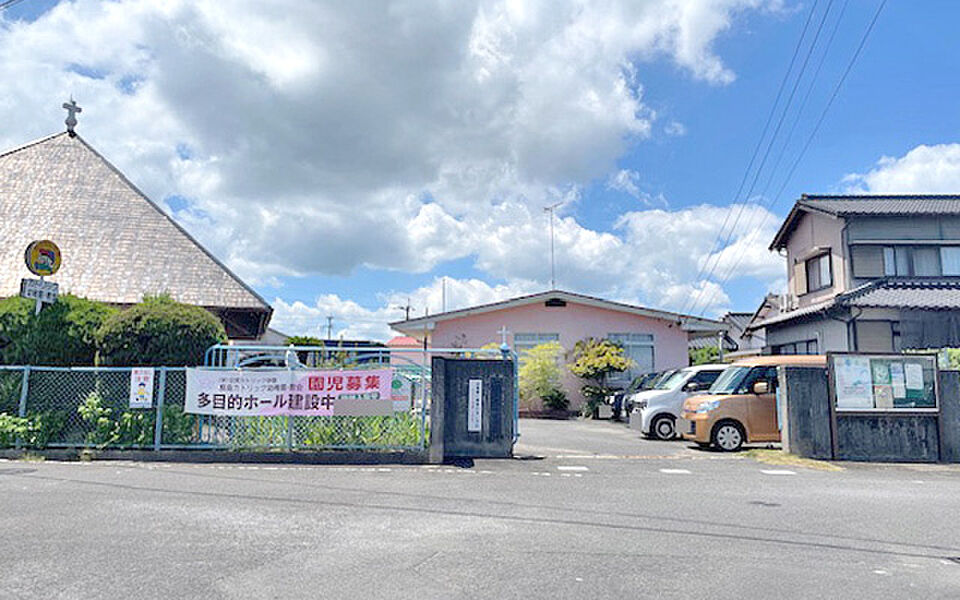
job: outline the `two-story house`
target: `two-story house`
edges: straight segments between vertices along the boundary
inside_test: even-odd
[[[766,354],[806,354],[840,351],[890,352],[908,348],[935,348],[960,345],[960,195],[860,196],[824,196],[804,195],[795,204],[769,247],[787,258],[788,290],[775,303],[776,310],[758,311],[747,330],[766,330]]]

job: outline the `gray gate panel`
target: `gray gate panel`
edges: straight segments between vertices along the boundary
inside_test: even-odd
[[[487,458],[511,456],[514,436],[513,407],[513,363],[506,360],[453,359],[437,357],[433,359],[433,375],[434,405],[441,410],[434,410],[432,417],[442,419],[443,456],[447,458]],[[472,378],[482,380],[482,409],[481,432],[468,431],[468,410],[469,382]],[[442,401],[442,408],[436,405]]]
[[[905,462],[937,462],[939,457],[938,425],[936,415],[880,415],[876,414],[858,415],[839,413],[837,417],[838,447],[838,459],[855,460]]]
[[[941,371],[939,394],[941,424],[940,428],[941,442],[941,460],[945,462],[960,462],[960,372],[954,371]]]

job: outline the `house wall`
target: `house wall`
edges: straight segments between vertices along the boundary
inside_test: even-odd
[[[688,362],[687,344],[688,336],[676,322],[662,320],[570,302],[564,307],[545,307],[542,301],[534,304],[504,309],[437,322],[430,336],[432,347],[480,347],[489,343],[500,343],[501,337],[498,332],[505,326],[509,332],[508,341],[513,348],[513,333],[559,333],[559,344],[569,353],[577,341],[590,337],[604,337],[612,333],[631,333],[652,334],[654,343],[654,371],[686,366]],[[579,392],[582,382],[564,367],[562,381],[573,410],[583,404],[583,398]]]
[[[787,256],[788,291],[797,296],[800,308],[827,300],[833,296],[844,291],[847,271],[847,254],[843,239],[844,220],[815,213],[804,213],[786,246]],[[818,291],[801,293],[796,280],[797,268],[803,269],[805,260],[816,255],[815,248],[830,249],[832,273],[832,286]]]
[[[818,339],[818,352],[823,353],[830,351],[845,351],[849,350],[847,328],[845,323],[832,319],[822,318],[801,323],[789,323],[782,325],[771,325],[766,328],[766,345],[770,347],[814,339]]]

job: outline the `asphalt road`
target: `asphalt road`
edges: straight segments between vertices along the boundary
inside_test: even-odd
[[[699,451],[681,443],[641,441],[635,434],[614,423],[523,422],[517,460],[478,461],[471,467],[366,467],[0,462],[0,598],[368,598],[383,599],[519,598],[960,598],[960,549],[960,469],[954,467],[849,465],[842,473],[768,466],[750,459]]]

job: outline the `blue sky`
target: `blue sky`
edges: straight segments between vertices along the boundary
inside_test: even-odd
[[[960,43],[953,30],[960,6],[950,1],[888,1],[863,51],[798,169],[779,198],[776,194],[879,4],[879,0],[740,1],[675,5],[665,2],[611,4],[399,3],[347,7],[343,4],[173,3],[161,8],[137,1],[65,3],[26,0],[3,13],[0,47],[8,49],[4,78],[25,82],[16,90],[0,91],[0,117],[14,125],[1,135],[8,147],[60,128],[59,103],[72,92],[85,109],[78,130],[276,307],[275,326],[289,333],[318,333],[332,313],[340,335],[384,337],[409,296],[417,314],[440,311],[444,278],[448,309],[549,287],[549,237],[543,206],[559,202],[556,239],[558,287],[664,308],[716,316],[727,309],[752,311],[764,294],[782,287],[786,268],[765,250],[773,231],[800,193],[887,192],[955,192],[960,183],[956,70]],[[755,195],[734,197],[810,10],[812,31],[829,7],[823,30]],[[725,249],[712,244],[736,202],[752,204]],[[771,165],[809,88],[809,99],[778,169]],[[811,77],[835,23],[838,30],[811,89]],[[707,282],[696,277],[713,259],[721,265]]]

